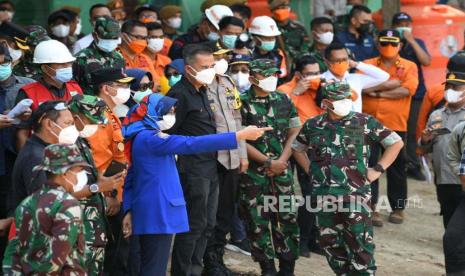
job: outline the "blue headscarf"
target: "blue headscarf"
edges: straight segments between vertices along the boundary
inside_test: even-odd
[[[178,100],[157,93],[146,96],[140,103],[133,106],[128,112],[127,116],[123,121],[122,133],[125,140],[125,152],[126,156],[130,161],[130,156],[132,145],[132,140],[141,130],[159,130],[159,127],[156,122],[163,119],[161,118],[167,114],[176,103]]]

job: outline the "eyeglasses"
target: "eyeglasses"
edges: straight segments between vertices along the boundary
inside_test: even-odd
[[[153,89],[154,85],[154,83],[155,82],[151,81],[147,83],[142,83],[139,85],[140,89],[138,90],[143,91],[144,91],[148,89]]]
[[[379,42],[382,47],[384,47],[390,45],[394,47],[397,47],[399,44],[399,42]]]
[[[132,34],[130,33],[125,33],[128,34],[130,36],[131,36],[139,40],[145,40],[148,38],[145,36]]]

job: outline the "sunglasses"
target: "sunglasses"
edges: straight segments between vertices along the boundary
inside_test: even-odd
[[[154,85],[154,83],[155,82],[151,81],[147,83],[142,83],[139,85],[140,89],[138,90],[143,91],[144,91],[148,89],[153,89]]]
[[[182,74],[180,73],[176,73],[178,72],[174,73],[169,74],[171,73],[169,73],[165,74],[166,78],[168,78],[168,79],[173,76],[177,77]]]
[[[379,42],[382,47],[390,45],[394,47],[397,47],[399,44],[399,42]]]

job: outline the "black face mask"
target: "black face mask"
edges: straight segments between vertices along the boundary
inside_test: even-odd
[[[359,24],[361,25],[357,28],[356,29],[358,33],[362,34],[369,33],[372,28],[372,24],[370,21],[369,23]]]

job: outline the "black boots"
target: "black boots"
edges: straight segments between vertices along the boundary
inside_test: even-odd
[[[281,276],[294,276],[295,262],[295,260],[288,260],[280,259],[279,262],[279,273],[276,275]]]
[[[223,247],[218,247],[216,248],[207,248],[207,251],[205,252],[204,259],[204,269],[202,275],[207,276],[231,276],[233,275],[231,271],[225,266],[223,261],[224,249]]]

